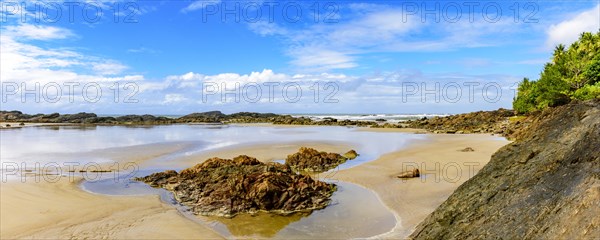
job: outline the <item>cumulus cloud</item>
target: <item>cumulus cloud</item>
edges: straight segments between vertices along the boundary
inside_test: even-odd
[[[559,44],[569,45],[578,39],[580,34],[583,32],[597,32],[600,28],[600,4],[591,9],[581,12],[574,16],[559,23],[551,25],[548,29],[546,33],[547,34],[546,47],[550,49]]]
[[[0,82],[2,82],[2,91],[7,91],[11,93],[3,96],[2,109],[18,109],[26,111],[92,111],[101,107],[110,108],[115,98],[119,100],[135,89],[135,85],[128,93],[122,86],[129,82],[143,82],[145,76],[122,74],[127,67],[117,61],[81,53],[75,50],[51,47],[54,43],[66,37],[74,35],[70,30],[51,26],[39,25],[35,26],[24,24],[3,26],[0,38],[0,63]],[[97,101],[87,101],[83,95],[93,92],[89,97],[96,98],[96,93],[104,96]],[[36,92],[35,96],[31,94],[23,95],[25,89]],[[94,88],[84,91],[84,86],[92,84]],[[112,94],[115,92],[110,88],[122,91],[122,95]],[[39,40],[47,44],[38,44]],[[96,87],[100,88],[105,91],[101,92]],[[76,86],[78,87],[66,87],[67,85]],[[10,85],[11,89],[4,89]]]

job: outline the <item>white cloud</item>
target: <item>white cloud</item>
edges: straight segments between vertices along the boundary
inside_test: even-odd
[[[8,26],[3,29],[4,35],[9,36],[20,38],[30,39],[35,40],[44,40],[63,39],[75,36],[70,30],[62,28],[50,26],[46,26],[27,24]]]
[[[258,22],[248,24],[250,30],[262,36],[279,35],[283,35],[287,34],[287,30],[273,22],[263,21],[256,21]]]
[[[123,72],[127,67],[113,60],[85,54],[66,48],[56,48],[44,46],[53,44],[39,44],[27,40],[54,41],[69,35],[63,33],[73,34],[69,30],[50,26],[11,25],[2,28],[2,35],[0,35],[0,63],[0,82],[7,85],[18,86],[20,93],[7,95],[6,102],[2,102],[2,109],[16,109],[34,111],[90,111],[101,108],[106,108],[110,109],[115,97],[120,97],[123,101],[134,89],[130,88],[125,89],[124,84],[128,82],[144,82],[144,75],[116,75]],[[98,86],[103,90],[101,99],[97,103],[84,100],[84,93],[94,92],[90,96],[95,97],[95,88],[83,92],[83,87],[87,84]],[[31,95],[26,97],[26,101],[22,102],[24,87],[29,91],[36,91],[38,100]],[[120,83],[122,95],[112,96],[115,83]],[[55,87],[47,88],[49,86],[61,86],[61,94],[57,101],[48,101],[59,94]],[[77,84],[74,88],[65,87],[71,83]]]
[[[550,26],[547,31],[546,47],[550,49],[561,43],[567,45],[567,46],[577,40],[582,32],[597,32],[600,28],[600,4],[593,8],[580,13],[571,18]]]
[[[187,98],[180,94],[166,94],[164,98],[163,104],[169,104],[182,102],[187,101]]]
[[[221,0],[198,0],[192,3],[182,10],[184,12],[189,12],[198,10],[203,9],[210,5],[214,5],[222,3],[221,2]]]
[[[296,66],[316,72],[327,71],[331,69],[344,69],[356,67],[355,58],[347,54],[341,52],[329,50],[318,48],[311,48],[303,47],[296,49],[290,50],[289,54],[294,58],[291,63]]]
[[[140,48],[136,48],[128,49],[127,52],[129,53],[142,54],[146,53],[147,54],[155,54],[159,52],[155,50],[150,48],[142,47],[138,47]]]
[[[368,54],[386,52],[420,52],[443,51],[461,48],[468,48],[493,46],[507,43],[506,39],[531,27],[523,24],[518,26],[511,18],[505,18],[497,22],[491,23],[483,20],[470,23],[468,19],[454,23],[444,22],[437,23],[432,20],[423,22],[419,14],[411,15],[406,15],[400,7],[383,4],[349,4],[348,12],[344,12],[337,23],[327,24],[321,23],[304,26],[286,27],[282,24],[258,22],[249,24],[249,29],[262,36],[269,36],[274,35],[282,38],[287,47],[283,52],[293,59],[289,62],[299,71],[318,72],[359,67],[360,58]]]
[[[103,62],[95,63],[92,68],[96,73],[103,75],[114,75],[119,74],[126,70],[128,67],[115,61],[105,61]]]

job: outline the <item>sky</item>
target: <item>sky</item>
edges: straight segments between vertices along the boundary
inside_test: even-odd
[[[511,107],[517,83],[524,78],[537,79],[557,43],[569,44],[576,40],[581,32],[597,32],[600,28],[600,1],[303,1],[215,0],[193,1],[116,1],[12,1],[0,0],[0,54],[1,110],[18,110],[29,113],[59,113],[93,112],[104,114],[180,114],[216,110],[229,113],[242,111],[288,113],[458,113]]]

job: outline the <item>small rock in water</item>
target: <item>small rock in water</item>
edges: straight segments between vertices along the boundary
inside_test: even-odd
[[[351,150],[349,151],[342,156],[346,157],[348,160],[352,160],[354,159],[358,156],[360,155],[354,150]]]

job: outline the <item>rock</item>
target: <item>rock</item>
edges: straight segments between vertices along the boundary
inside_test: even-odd
[[[232,159],[211,158],[191,168],[185,169],[180,172],[170,171],[155,173],[145,177],[136,178],[136,180],[145,182],[154,187],[161,187],[173,192],[176,200],[180,203],[189,207],[194,214],[232,217],[240,213],[254,213],[258,211],[265,211],[284,215],[296,212],[309,212],[316,209],[321,209],[327,206],[331,200],[331,196],[336,189],[336,185],[314,180],[310,176],[298,174],[292,171],[289,166],[277,163],[262,163],[254,158],[242,155]]]
[[[419,170],[415,168],[415,169],[411,171],[407,171],[403,172],[396,176],[399,178],[413,178],[420,177],[420,172]]]
[[[338,126],[350,126],[369,127],[378,126],[378,122],[368,121],[358,121],[346,120],[338,121],[337,119],[327,118],[321,121],[315,121],[305,117],[294,117],[290,115],[281,115],[270,113],[264,113],[242,112],[231,114],[225,114],[219,111],[214,111],[199,113],[192,113],[176,119],[175,118],[159,117],[151,115],[128,115],[117,117],[99,117],[95,114],[91,113],[84,113],[59,115],[59,113],[30,115],[17,111],[0,111],[0,121],[14,122],[18,122],[61,123],[110,125],[129,124],[141,124],[145,125],[156,124],[191,123],[216,123],[220,124],[227,123],[266,123],[296,125],[315,125]],[[388,127],[398,127],[398,124],[392,124]]]
[[[470,147],[467,147],[458,151],[465,152],[474,152],[475,150],[474,149]]]
[[[4,125],[7,127],[11,127],[11,125],[9,124]]]
[[[349,150],[351,151],[346,152],[343,156],[349,160],[353,160],[354,159],[358,156],[360,155],[354,150]]]
[[[316,172],[324,172],[336,167],[340,164],[344,163],[348,158],[336,153],[321,152],[311,148],[301,147],[297,153],[293,154],[287,156],[285,163],[295,169],[299,171]]]
[[[445,117],[424,118],[422,119],[405,121],[409,127],[414,128],[426,129],[434,132],[435,133],[459,134],[468,133],[494,133],[501,134],[508,137],[512,136],[515,131],[513,130],[521,127],[521,125],[514,124],[509,119],[515,116],[514,111],[503,109],[502,108],[494,111],[482,111],[463,114],[453,115]]]
[[[93,113],[89,113],[81,112],[82,113],[72,114],[67,114],[59,116],[56,120],[57,122],[66,123],[85,123],[85,120],[91,118],[95,118],[98,116],[97,115]]]
[[[596,99],[547,109],[532,118],[532,124],[523,131],[515,142],[505,146],[496,152],[491,159],[475,176],[464,183],[443,203],[421,223],[417,227],[409,238],[414,239],[597,239],[600,233],[600,165],[600,99]]]
[[[18,125],[21,126],[25,126],[25,123],[22,122]]]

